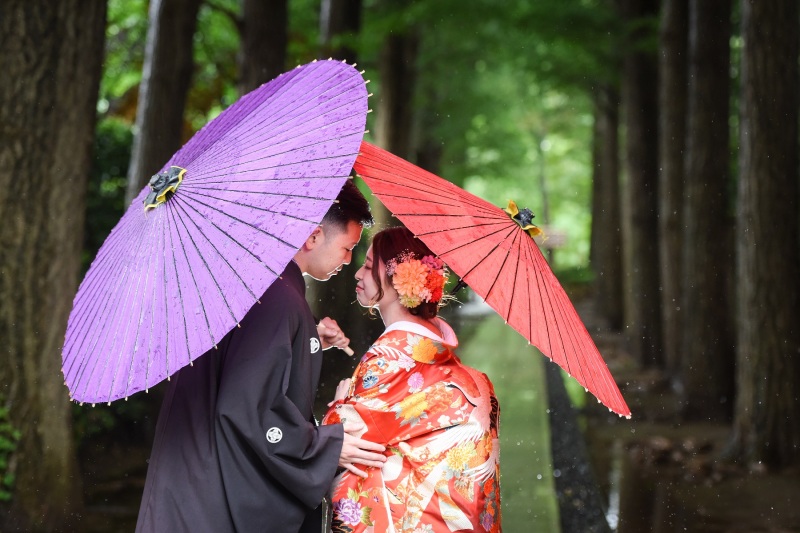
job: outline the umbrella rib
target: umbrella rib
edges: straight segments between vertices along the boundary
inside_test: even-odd
[[[320,132],[326,129],[331,129],[334,124],[351,120],[348,116],[344,118],[304,132],[276,143],[274,142],[274,137],[270,137],[264,140],[263,144],[269,148],[274,148],[283,144],[292,142],[292,146],[283,151],[271,153],[262,157],[247,160],[247,162],[258,161],[296,152],[298,150],[296,146],[298,139],[306,135],[313,136],[312,134],[321,135]],[[302,149],[307,150],[313,147],[352,137],[355,135],[361,135],[360,131],[354,131],[350,132],[345,132],[337,137],[323,136],[322,140],[312,143],[304,144]],[[246,152],[242,152],[239,156],[244,157],[265,151],[259,148],[260,144],[256,145],[249,145],[254,150]],[[223,157],[234,152],[233,146],[230,149],[221,151],[215,154],[215,159],[224,161]],[[216,167],[207,170],[210,172],[218,172],[235,167],[237,165],[231,165],[226,167]],[[195,174],[196,179],[206,179],[214,176],[207,174]],[[204,160],[192,161],[192,165],[198,167],[204,167]],[[243,139],[243,143],[247,143],[247,139]],[[290,133],[293,130],[287,130],[286,133]],[[259,131],[258,135],[262,135]]]
[[[342,159],[356,154],[341,154],[334,156],[328,156],[310,159],[302,161],[243,170],[239,171],[233,175],[239,175],[252,172],[290,167],[295,166],[305,166],[312,163]],[[316,176],[312,177],[306,176],[299,176],[297,177],[282,177],[281,181],[287,180],[310,179],[329,179],[347,177],[345,176]],[[205,178],[225,178],[224,182],[232,181],[229,178],[230,174],[222,173],[220,174],[211,174],[202,176]],[[274,181],[274,179],[258,179],[254,180],[237,180],[237,182],[263,182]],[[191,181],[188,181],[182,185],[182,189],[191,184]]]
[[[114,297],[121,288],[122,281],[127,277],[130,270],[125,270],[122,275],[117,277],[117,284],[113,291],[105,293],[106,298],[103,306],[93,306],[89,312],[95,311],[91,319],[88,323],[90,328],[95,319],[99,315],[105,315],[107,308],[115,314],[117,307],[112,303],[115,301]],[[83,381],[83,376],[88,366],[85,359],[81,359],[78,367],[75,371],[77,374],[73,382],[76,389]],[[80,339],[80,343],[76,349],[70,347],[70,352],[76,354],[75,361],[78,361],[78,354],[83,353],[83,342],[91,337],[87,335],[81,335]],[[90,354],[95,353],[95,349],[101,338],[100,334],[91,338],[95,341],[88,350]],[[139,237],[139,245],[140,247],[143,239],[141,233],[136,233],[132,227],[130,232]],[[117,247],[117,253],[122,256],[127,251],[121,247]],[[95,364],[90,371],[89,378],[93,375],[96,364],[95,360]],[[71,363],[69,371],[70,375],[73,375]],[[108,330],[104,328],[103,332],[107,335]],[[84,386],[84,393],[85,393],[88,382]]]
[[[327,128],[332,124],[352,119],[348,117],[298,134],[293,134],[294,130],[307,124],[302,117],[308,115],[315,118],[324,116],[343,107],[358,103],[359,98],[354,98],[334,108],[326,108],[323,113],[313,113],[323,104],[318,104],[297,115],[284,115],[278,118],[287,118],[287,120],[280,123],[268,122],[266,118],[255,124],[250,124],[238,144],[246,146],[250,143],[251,139],[262,137],[262,131],[271,130],[270,141],[282,135],[288,137],[273,145],[293,140],[311,132],[320,131]],[[202,165],[211,156],[227,155],[235,150],[235,143],[230,143],[228,149],[218,150],[210,154],[205,154],[195,159],[197,165]],[[221,140],[237,139],[235,135],[242,131],[240,127],[236,127],[227,132],[213,144],[219,145]],[[341,97],[354,88],[347,88],[346,90],[334,96],[331,100]],[[290,123],[291,127],[279,130]],[[244,155],[249,155],[259,151],[255,150]],[[286,108],[295,111],[288,104]],[[354,132],[346,135],[354,135],[360,133]],[[260,146],[259,142],[252,146]],[[363,131],[363,127],[357,128]]]
[[[520,251],[520,247],[516,247],[517,255],[517,261],[515,267],[515,271],[512,286],[512,296],[509,300],[509,304],[508,309],[506,316],[505,322],[508,323],[510,319],[513,302],[513,289],[516,289],[516,287],[519,271],[519,266],[521,262]],[[519,232],[518,235],[522,235]]]
[[[123,300],[116,299],[116,300],[113,306],[113,317],[117,316],[118,312],[128,300],[128,296]],[[83,389],[83,395],[87,392],[88,386],[97,368],[96,360],[94,365],[93,365]],[[140,232],[139,245],[134,257],[138,257],[144,242],[148,241]],[[108,351],[112,351],[114,346],[116,345],[117,333],[116,328],[114,331],[113,343]],[[104,364],[101,373],[101,378],[105,371],[109,358],[104,358]],[[108,340],[108,335],[106,334],[102,343],[99,348],[104,348]],[[129,296],[132,288],[132,284],[127,284],[127,292]],[[97,345],[96,342],[91,351],[93,354]],[[98,383],[98,390],[95,391],[95,394],[99,394],[99,389],[100,383]],[[133,271],[133,269],[128,269],[126,273],[126,278],[128,273]],[[111,323],[114,323],[113,318]]]
[[[274,270],[262,259],[251,251],[248,247],[244,245],[222,228],[212,221],[208,220],[216,229],[225,235],[234,243],[244,250],[265,267],[274,275],[278,277],[279,273]],[[225,261],[231,268],[251,295],[258,300],[258,296],[252,292],[252,291],[241,278],[234,268],[230,265],[224,257],[223,258]],[[203,214],[188,202],[184,201],[184,203],[196,213],[203,218]],[[248,226],[258,230],[259,228],[247,224]],[[238,218],[234,220],[241,222]]]
[[[263,100],[256,102],[252,109],[246,110],[245,117],[256,113],[261,108],[269,103],[276,107],[274,114],[263,116],[262,124],[269,119],[266,126],[278,127],[284,125],[284,123],[273,124],[279,120],[286,118],[295,108],[289,104],[297,100],[286,101],[286,105],[275,106],[276,103],[282,103],[281,99],[287,96],[291,96],[294,86],[312,76],[318,69],[308,68],[294,75],[283,85]],[[215,143],[209,144],[196,156],[191,161],[203,161],[210,148],[234,133],[238,133],[243,126],[241,121],[235,121],[233,115],[229,120],[233,121],[233,126],[219,136]],[[321,83],[317,80],[314,90],[320,87],[339,74],[334,73],[323,79]],[[320,93],[320,97],[336,85]],[[337,85],[350,81],[345,79]],[[303,92],[306,96],[312,89]],[[245,104],[251,104],[250,100],[246,100]],[[238,105],[235,111],[239,112],[238,107],[244,107]],[[279,113],[286,110],[284,114]],[[311,108],[316,108],[319,104]]]
[[[189,352],[189,343],[188,326],[186,320],[186,314],[185,303],[181,288],[180,275],[175,254],[176,247],[173,238],[174,234],[168,231],[167,234],[169,236],[170,248],[173,252],[171,255],[172,260],[173,272],[175,273],[176,285],[178,292],[178,300],[180,304],[181,311],[181,316],[183,320],[184,330],[184,338],[185,346],[187,346],[187,353],[189,361],[191,361],[191,356]],[[169,354],[165,352],[166,376],[170,376]],[[172,218],[172,210],[167,210],[171,218]],[[170,226],[175,228],[174,221]],[[184,258],[186,258],[185,251],[181,248],[184,252]]]
[[[552,296],[547,285],[544,281],[542,271],[543,273],[543,268],[537,268],[537,276],[539,280],[540,296],[544,291],[544,295],[547,299],[554,318],[555,318],[555,308],[552,301]],[[570,361],[566,355],[567,351],[561,331],[556,319],[556,331],[561,348],[566,366],[565,370],[572,376],[572,373]],[[548,340],[550,344],[551,352],[551,359],[555,360],[553,345],[552,341],[550,338],[550,329],[548,324]],[[541,258],[535,257],[534,262],[544,261],[543,256]],[[542,301],[544,307],[544,298],[543,296]],[[548,264],[546,268],[550,268]]]
[[[254,299],[258,298],[242,279],[227,259],[207,236],[201,230],[197,223],[189,214],[184,207],[177,203],[175,207],[180,209],[192,223],[199,233],[205,237],[210,246],[232,271],[248,292]],[[213,272],[200,252],[200,250],[193,238],[182,218],[181,222],[186,230],[198,254],[201,258],[217,288],[226,306],[233,321],[239,323]],[[215,227],[217,227],[211,220],[206,220]]]
[[[385,177],[369,176],[370,179],[414,190],[424,189],[435,197],[440,197],[444,193],[464,201],[468,205],[486,210],[488,206],[495,210],[499,208],[482,199],[463,190],[451,182],[431,173],[425,171],[429,176],[430,180],[413,180],[416,187],[412,187],[403,181],[392,180]],[[376,161],[381,166],[365,164],[362,159],[360,166],[366,167],[376,173],[387,174],[394,178],[405,174],[409,163],[403,160],[393,161],[384,157],[380,157],[375,153],[370,156],[364,156],[364,159]],[[436,186],[436,182],[442,182],[446,189]]]
[[[497,269],[497,273],[488,292],[487,291],[486,300],[488,300],[494,287],[496,284],[507,262],[512,249],[520,234],[520,231],[515,231],[513,235],[510,247],[509,247],[505,256],[499,269]],[[501,240],[490,253],[489,255],[495,251],[500,245]],[[504,240],[504,241],[508,239],[508,235]]]
[[[200,196],[236,205],[247,208],[278,215],[300,221],[314,224],[315,222],[288,214],[268,209],[223,198],[219,198],[211,195],[200,193],[195,193],[191,196]],[[218,212],[241,223],[254,228],[260,231],[287,246],[293,247],[293,245],[274,235],[262,229],[247,223],[229,214],[201,201],[195,197],[190,198],[185,195],[181,199],[184,201],[193,201]]]
[[[201,293],[192,269],[187,267],[195,289],[206,324],[210,340],[214,345],[214,339],[212,330],[205,307],[203,300],[200,296]],[[190,264],[187,251],[188,249],[185,245],[182,236],[178,231],[177,236],[180,243],[180,249],[182,250],[187,266]],[[176,215],[172,209],[169,213],[173,223],[173,227],[177,227],[175,221]],[[191,363],[191,353],[189,353],[189,361],[186,362]]]
[[[215,191],[237,193],[273,196],[283,198],[294,198],[324,201],[331,201],[333,198],[328,198],[295,194],[281,193],[277,193],[266,191],[251,191],[210,187],[202,187],[194,186],[191,190],[200,190]],[[224,183],[222,182],[213,182],[216,183]],[[233,183],[237,183],[235,180]]]
[[[127,397],[128,388],[129,388],[136,357],[139,347],[138,343],[145,313],[148,308],[148,303],[151,309],[154,300],[153,296],[148,299],[141,299],[141,307],[136,328],[136,334],[134,340],[134,349],[130,359],[130,364],[128,370],[128,379],[125,385],[125,396]],[[119,370],[119,363],[114,369],[114,373],[111,386],[109,392],[109,396],[108,400],[110,403]],[[146,270],[145,285],[145,291],[147,287],[147,280],[150,279],[150,273],[155,271],[155,268]],[[155,293],[156,284],[154,279],[152,285],[153,294]],[[159,243],[162,235],[163,237],[163,232],[158,232]],[[126,348],[125,343],[122,348]],[[152,336],[152,327],[150,330]],[[151,316],[153,314],[151,310]]]
[[[545,355],[551,359],[555,364],[554,350],[553,350],[549,323],[544,305],[544,299],[542,295],[543,288],[539,271],[536,264],[535,253],[530,244],[524,247],[529,261],[526,263],[533,269],[532,278],[538,281],[536,285],[538,289],[540,309],[542,320],[545,327],[545,331],[548,345]],[[531,318],[530,329],[530,339],[533,339],[533,310],[531,306],[534,298],[530,292],[531,286],[529,282],[529,310]],[[536,345],[540,351],[544,352],[544,347]],[[531,278],[530,274],[528,277]]]
[[[510,229],[505,226],[493,232],[483,235],[478,238],[466,243],[461,244],[457,246],[439,254],[440,257],[453,252],[459,249],[472,244],[481,240],[486,239],[495,235],[499,233],[505,229]],[[469,273],[462,275],[462,280]],[[511,232],[516,228],[510,228]],[[502,240],[508,237],[506,235]],[[475,267],[469,270],[471,272]]]
[[[508,224],[504,221],[496,221],[492,222],[489,222],[477,224],[470,224],[463,226],[448,228],[439,229],[431,231],[425,232],[415,233],[415,236],[420,237],[439,234],[440,233],[447,233],[464,229],[478,228],[483,227],[492,226],[496,226],[500,225],[505,226]],[[434,216],[438,218],[439,215],[428,215],[430,216]]]
[[[414,196],[408,197],[397,194],[387,193],[381,193],[381,196],[390,196],[415,200],[422,200],[434,203],[438,202],[443,197],[459,202],[460,205],[466,205],[497,216],[496,212],[499,208],[479,198],[470,195],[444,189],[441,187],[432,186],[417,180],[414,181],[414,187],[406,183],[375,176],[370,176],[363,171],[358,173],[363,177],[367,174],[366,179],[404,188],[414,192],[425,192],[434,198],[428,199],[419,198]],[[439,180],[448,187],[455,187],[454,184],[435,175],[431,175],[434,183]],[[398,166],[396,172],[403,172],[404,168]],[[362,161],[361,165],[365,165]]]
[[[79,288],[79,291],[89,292],[96,282],[101,280],[106,281],[111,278],[114,273],[113,271],[102,272],[105,269],[99,268],[106,261],[114,262],[124,255],[125,250],[122,246],[116,245],[100,257],[99,253],[92,263],[92,267]],[[97,305],[91,306],[87,304],[80,306],[75,316],[75,320],[74,324],[70,324],[71,328],[78,331],[82,331],[86,326],[86,322],[91,314],[92,319],[97,316],[98,310]],[[74,343],[67,345],[66,342],[62,352],[72,352],[74,347]],[[71,358],[69,366],[66,373],[71,374],[72,368],[77,358]],[[79,336],[80,343],[78,351],[82,348],[86,336]],[[127,235],[134,232],[133,227],[129,227],[125,233]]]
[[[111,384],[109,388],[107,400],[110,402],[118,373],[121,359],[128,343],[128,336],[132,322],[128,320],[125,325],[125,329],[119,346],[115,364],[111,366],[112,377]],[[135,310],[135,303],[132,302],[139,294],[139,289],[142,285],[142,277],[144,281],[145,288],[150,274],[151,269],[142,268],[138,269],[138,274],[135,288],[132,295],[129,286],[129,297],[125,298],[125,303],[129,304],[128,309]],[[153,235],[156,231],[157,226],[151,223],[151,230],[145,242],[152,240]],[[114,349],[117,345],[117,336],[109,351],[113,353]],[[101,383],[99,383],[95,394],[99,398],[101,392],[100,387]],[[141,325],[141,315],[140,320],[136,321],[137,338],[139,328]],[[106,361],[102,374],[104,375],[110,359],[110,356]],[[141,261],[148,262],[145,256]]]
[[[500,242],[504,241],[511,235],[515,228],[512,228],[510,233],[501,239],[486,255],[471,268],[470,268],[468,272],[461,277],[461,279],[466,279],[481,263],[485,259],[494,253],[495,250],[500,246]],[[466,246],[473,243],[479,241],[485,237],[481,237],[480,239],[476,239],[467,243],[461,246]],[[489,300],[489,295],[487,292],[485,300]],[[495,277],[495,281],[491,284],[494,286],[494,284],[497,280],[497,277]],[[496,232],[494,233],[499,233],[502,229]]]

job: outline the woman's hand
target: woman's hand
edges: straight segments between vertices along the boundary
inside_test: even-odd
[[[349,394],[351,379],[349,378],[340,381],[338,385],[332,402],[328,403],[329,407],[333,405],[336,401],[344,400]]]

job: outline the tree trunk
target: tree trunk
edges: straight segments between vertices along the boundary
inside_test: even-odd
[[[362,0],[322,0],[321,4],[320,29],[321,44],[322,46],[321,57],[326,58],[330,57],[346,61],[351,64],[357,63],[357,53],[351,41],[360,33]]]
[[[419,40],[413,29],[400,33],[391,33],[386,36],[380,56],[380,91],[377,109],[375,132],[376,144],[402,158],[410,159],[414,149],[412,145],[413,134],[413,99],[416,82],[416,66]],[[373,212],[377,223],[380,227],[394,225],[388,212],[382,204],[373,204]]]
[[[681,379],[685,386],[684,412],[688,418],[722,421],[729,420],[732,413],[734,381],[734,345],[731,308],[734,302],[729,292],[728,272],[734,261],[731,227],[733,223],[729,216],[729,174],[730,156],[728,119],[729,115],[731,0],[690,0],[689,79],[686,164],[685,168],[683,254],[682,337],[682,366]]]
[[[239,58],[239,95],[244,94],[275,78],[286,70],[286,59],[288,36],[288,9],[287,0],[243,0],[243,14],[241,26],[241,48]]]
[[[0,468],[0,475],[16,475],[13,499],[0,510],[0,530],[40,531],[67,526],[82,502],[71,424],[71,408],[61,372],[60,353],[79,273],[87,176],[89,172],[100,76],[103,57],[106,14],[106,2],[9,0],[0,4],[0,70],[4,76],[0,88],[0,213],[0,337],[3,347],[0,359],[0,405],[9,410],[9,423],[21,433],[8,465]]]
[[[126,206],[131,203],[150,179],[182,145],[183,114],[190,85],[193,67],[193,39],[201,0],[151,0],[149,11],[149,23],[142,77],[139,94],[135,133],[129,170],[126,197]]]
[[[619,99],[617,90],[609,87],[601,88],[595,99],[593,138],[593,177],[591,259],[596,278],[596,291],[597,307],[612,330],[619,331],[623,325],[622,235],[620,205],[619,170],[619,145],[618,141],[619,119]]]
[[[794,0],[774,0],[769,2],[742,0],[742,34],[744,42],[741,73],[740,172],[737,226],[736,264],[738,277],[737,336],[737,363],[738,393],[735,407],[734,442],[744,459],[779,466],[800,463],[800,308],[798,203],[798,97],[800,90],[798,67],[798,3]]]
[[[626,311],[630,345],[633,354],[638,357],[643,367],[663,367],[661,327],[659,268],[657,195],[658,181],[658,151],[657,62],[654,54],[645,51],[642,44],[651,38],[643,21],[654,17],[658,4],[649,0],[626,0],[624,12],[626,21],[638,29],[633,31],[624,56],[623,88],[623,102],[625,114],[626,140],[625,158],[627,179],[625,198],[629,241],[626,253],[626,276],[629,306]]]
[[[659,118],[659,235],[660,271],[662,287],[661,297],[664,357],[667,371],[673,376],[677,376],[681,362],[681,342],[682,334],[680,324],[681,309],[682,221],[683,184],[684,180],[684,157],[687,105],[688,27],[688,0],[664,0],[660,31],[659,92],[659,107],[661,111]]]

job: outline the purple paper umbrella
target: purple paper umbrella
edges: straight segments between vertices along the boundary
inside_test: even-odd
[[[72,399],[82,402],[110,402],[155,385],[212,348],[229,332],[279,275],[328,210],[349,175],[363,137],[367,111],[367,93],[363,77],[352,66],[331,60],[310,63],[284,74],[241,98],[195,135],[164,167],[140,194],[105,241],[80,286],[73,303],[62,354],[63,372]]]

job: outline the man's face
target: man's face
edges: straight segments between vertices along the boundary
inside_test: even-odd
[[[322,227],[322,243],[313,249],[306,273],[315,279],[322,281],[326,281],[339,272],[343,266],[349,264],[352,258],[352,251],[359,241],[362,233],[362,225],[351,220],[344,229],[330,225]]]

